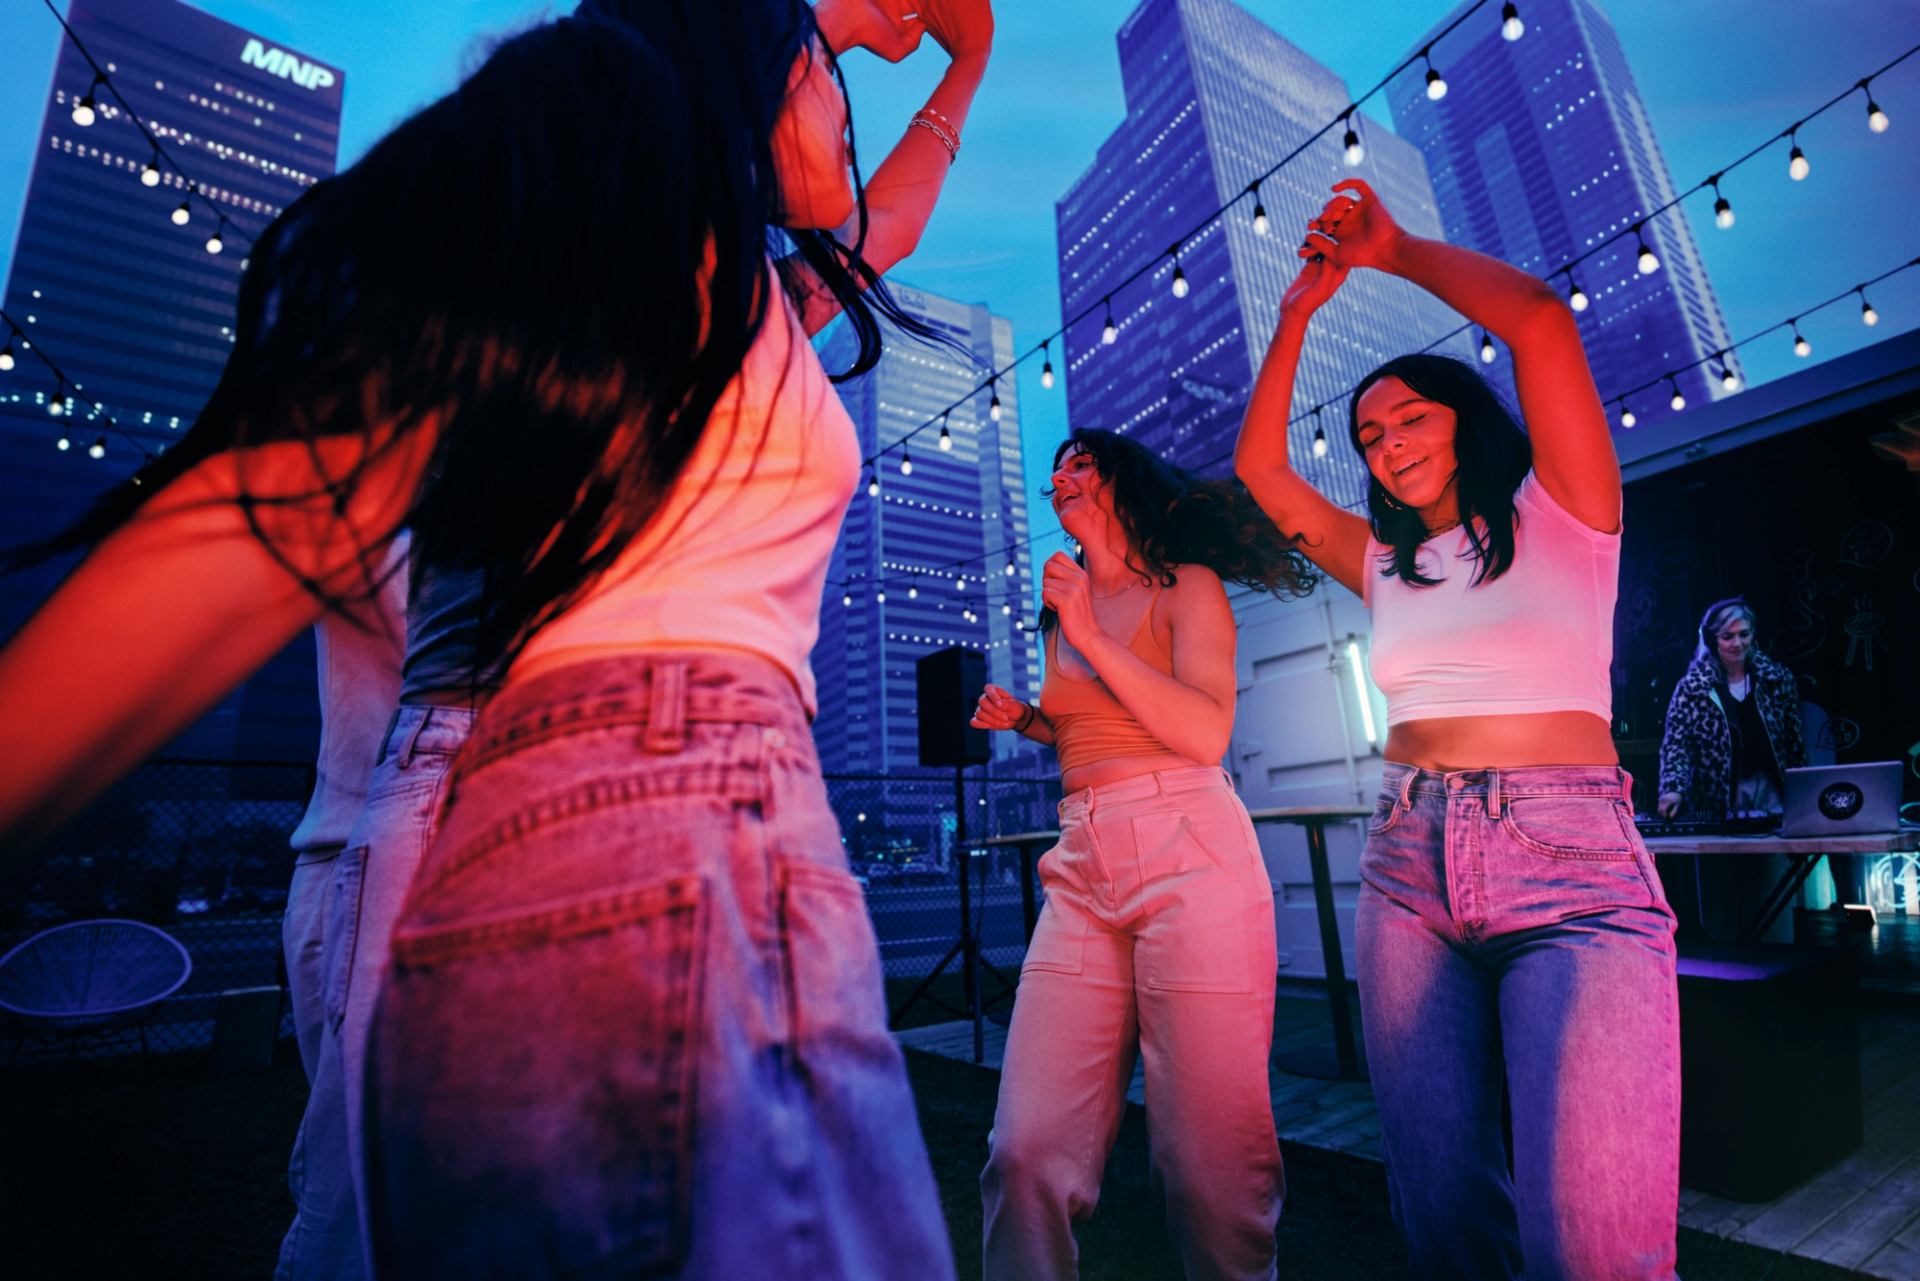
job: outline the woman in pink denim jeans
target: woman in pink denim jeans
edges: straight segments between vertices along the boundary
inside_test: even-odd
[[[1674,1275],[1678,1185],[1678,1037],[1672,914],[1630,816],[1628,785],[1610,738],[1610,656],[1622,506],[1620,469],[1573,314],[1551,286],[1485,255],[1403,234],[1365,182],[1347,180],[1311,226],[1241,433],[1235,468],[1279,528],[1300,536],[1313,562],[1368,603],[1373,619],[1371,670],[1389,703],[1385,780],[1361,860],[1357,937],[1364,1035],[1394,1208],[1419,1277],[1487,1281],[1510,1277],[1666,1281]],[[1398,357],[1363,380],[1352,401],[1349,438],[1370,472],[1366,517],[1336,507],[1290,467],[1287,443],[1293,380],[1309,317],[1356,267],[1385,271],[1426,289],[1510,346],[1525,431],[1469,364],[1436,354]],[[1503,1094],[1511,1098],[1512,1165],[1502,1131]]]
[[[1222,580],[1286,594],[1304,594],[1315,580],[1301,555],[1262,516],[1238,483],[1200,481],[1115,432],[1079,430],[1055,453],[1051,504],[1083,552],[1083,564],[1057,553],[1043,571],[1048,671],[1035,707],[989,685],[973,718],[975,726],[1017,732],[1057,748],[1062,771],[1061,840],[1038,864],[1047,900],[1023,964],[983,1186],[985,1276],[991,1281],[1035,1281],[1078,1274],[1074,1224],[1092,1215],[1137,1055],[1144,1060],[1155,1178],[1164,1192],[1170,1230],[1190,1278],[1270,1278],[1276,1269],[1274,1232],[1285,1187],[1267,1087],[1276,963],[1272,892],[1247,813],[1221,766],[1233,722],[1235,625]]]
[[[378,590],[383,549],[405,527],[417,575],[480,574],[473,686],[499,685],[453,759],[432,708],[403,713],[388,746],[423,775],[392,816],[428,847],[393,929],[392,961],[367,1049],[367,1199],[375,1261],[389,1277],[946,1277],[953,1266],[899,1051],[886,1030],[876,949],[811,750],[812,648],[827,561],[858,474],[859,442],[807,337],[842,312],[860,339],[856,373],[879,358],[878,315],[927,339],[877,279],[915,247],[960,147],[994,32],[984,0],[588,0],[574,15],[504,40],[467,81],[289,207],[253,243],[241,288],[233,356],[193,431],[44,551],[99,545],[0,656],[0,843],[41,833],[192,718],[320,614]],[[835,53],[861,46],[896,61],[930,34],[949,62],[862,198]]]

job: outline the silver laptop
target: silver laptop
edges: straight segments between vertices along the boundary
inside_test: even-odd
[[[1892,833],[1899,829],[1898,811],[1903,769],[1900,761],[1786,769],[1784,776],[1784,811],[1781,826],[1782,837],[1809,838],[1845,834]]]

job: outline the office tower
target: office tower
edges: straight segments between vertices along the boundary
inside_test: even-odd
[[[1397,79],[1388,91],[1396,127],[1426,157],[1447,238],[1543,276],[1623,229],[1629,230],[1677,194],[1613,25],[1592,0],[1530,0],[1522,7],[1526,31],[1520,40],[1504,40],[1497,22],[1470,19],[1440,43],[1432,55],[1450,90],[1437,102],[1427,97],[1423,63]],[[1678,208],[1645,222],[1644,235],[1660,266],[1649,275],[1640,270],[1640,243],[1629,233],[1553,281],[1565,293],[1577,285],[1591,303],[1578,318],[1596,380],[1617,431],[1621,429],[1619,395],[1686,364],[1675,383],[1687,400],[1696,405],[1727,394],[1721,374],[1741,375],[1738,357],[1730,352],[1715,367],[1695,364],[1727,351],[1731,339],[1684,212]],[[1628,403],[1641,425],[1670,415],[1673,389],[1664,384],[1635,394]],[[1459,13],[1458,8],[1435,26],[1419,49]]]
[[[235,300],[247,246],[281,209],[335,168],[344,73],[173,0],[72,0],[67,21],[117,91],[157,136],[186,178],[161,161],[70,40],[59,46],[3,305],[29,343],[40,346],[74,384],[65,388],[23,348],[0,378],[0,546],[29,541],[64,527],[95,497],[189,427],[217,381],[232,342]],[[278,661],[198,725],[175,751],[209,757],[310,754],[315,725],[311,647],[306,662]],[[57,581],[66,564],[0,579],[0,637],[11,633]],[[83,127],[73,114],[83,96],[93,99],[95,122]],[[59,392],[73,402],[69,413],[55,417],[48,408]],[[142,172],[155,163],[158,181],[149,186]],[[220,231],[221,253],[207,249]],[[109,415],[126,435],[105,428]],[[184,203],[188,221],[173,221]]]
[[[952,449],[941,449],[939,427],[928,428],[882,458],[873,474],[881,493],[870,497],[864,474],[833,556],[822,606],[822,634],[812,657],[821,701],[813,731],[827,771],[892,772],[918,768],[915,659],[956,643],[986,652],[989,680],[1026,700],[1038,697],[1038,647],[1027,602],[1032,579],[1017,388],[1010,374],[951,411],[945,422]],[[957,344],[955,351],[885,328],[885,353],[873,371],[838,387],[857,428],[863,457],[888,448],[951,405],[1013,355],[1012,325],[981,304],[965,304],[905,285],[894,285],[894,294],[905,310]],[[826,339],[821,355],[830,371],[848,367],[856,345],[844,325]],[[1007,758],[1017,748],[1010,735],[994,735],[996,755]],[[1002,403],[997,421],[989,406],[995,393]],[[911,475],[901,472],[903,456],[911,461]]]
[[[1180,246],[1180,266],[1190,287],[1185,298],[1172,294],[1172,264],[1163,260],[1148,278],[1122,288],[1126,275],[1171,247],[1197,223],[1342,112],[1351,100],[1340,78],[1230,0],[1142,0],[1117,33],[1127,115],[1056,206],[1062,312],[1070,318],[1091,306],[1094,314],[1069,328],[1065,353],[1071,422],[1126,432],[1180,464],[1218,473],[1226,468],[1252,381],[1271,337],[1281,296],[1300,268],[1295,249],[1336,181],[1353,175],[1369,180],[1408,231],[1437,236],[1439,224],[1423,160],[1412,146],[1356,116],[1351,124],[1364,152],[1356,165],[1346,163],[1345,127],[1336,127],[1260,186],[1256,200],[1266,214],[1266,235],[1255,230],[1253,194]],[[1344,503],[1361,499],[1364,471],[1343,437],[1347,391],[1386,358],[1427,347],[1460,323],[1450,310],[1404,281],[1358,271],[1317,318],[1301,366],[1295,413],[1325,403],[1326,457],[1312,459],[1313,421],[1296,424],[1292,439],[1304,472]],[[1454,338],[1436,349],[1465,357],[1466,339]],[[1109,301],[1117,340],[1102,341]]]

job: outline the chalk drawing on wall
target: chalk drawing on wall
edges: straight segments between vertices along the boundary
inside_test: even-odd
[[[1819,649],[1826,639],[1828,624],[1817,608],[1821,590],[1814,577],[1815,555],[1810,549],[1801,548],[1788,554],[1787,559],[1790,578],[1786,593],[1789,611],[1788,620],[1779,628],[1767,650],[1777,659],[1788,662],[1807,657]]]
[[[1839,556],[1840,563],[1862,567],[1870,567],[1884,561],[1894,548],[1895,536],[1891,528],[1879,521],[1862,520],[1852,526],[1842,538]]]
[[[1848,616],[1843,626],[1849,641],[1844,663],[1851,668],[1858,654],[1865,671],[1872,672],[1874,650],[1879,642],[1879,635],[1885,623],[1885,616],[1876,610],[1871,596],[1861,595],[1854,599],[1854,612]]]
[[[1847,751],[1857,744],[1861,736],[1861,728],[1858,722],[1846,717],[1831,717],[1815,738],[1813,746],[1837,752]]]

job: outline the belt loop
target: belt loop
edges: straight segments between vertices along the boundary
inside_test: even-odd
[[[674,659],[661,661],[652,665],[647,724],[642,737],[642,750],[654,754],[672,754],[681,751],[685,745],[687,675],[685,660]]]
[[[376,760],[376,766],[385,760],[391,751],[393,735],[398,726],[402,709],[396,706],[379,741],[379,750]]]
[[[1500,770],[1490,768],[1487,772],[1487,810],[1489,819],[1498,820],[1501,815]]]
[[[1618,770],[1621,778],[1623,800],[1631,811],[1633,804],[1632,790],[1633,786],[1633,779],[1630,773],[1623,768]]]
[[[1405,772],[1397,803],[1397,809],[1408,810],[1412,809],[1411,795],[1412,789],[1420,771],[1410,767]]]
[[[410,766],[418,739],[432,717],[432,707],[421,708],[421,715],[407,735],[397,763],[399,768],[406,769]]]

